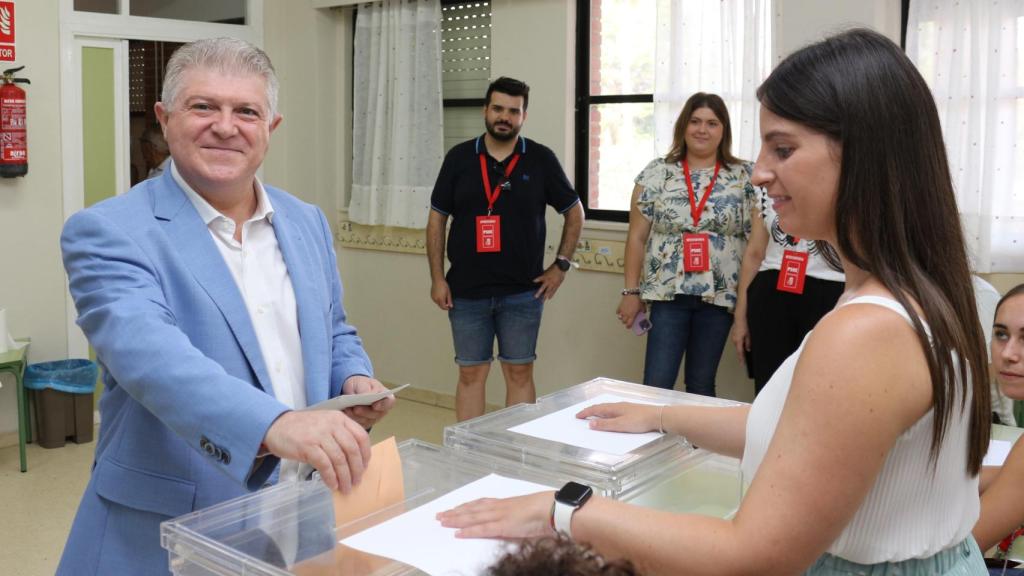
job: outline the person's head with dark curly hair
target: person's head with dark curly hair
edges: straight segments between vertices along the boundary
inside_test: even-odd
[[[525,541],[518,547],[502,556],[487,572],[488,576],[641,576],[629,560],[606,560],[586,545],[574,541],[563,534],[554,537]]]

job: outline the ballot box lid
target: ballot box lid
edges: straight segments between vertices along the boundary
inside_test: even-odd
[[[597,492],[612,498],[625,499],[651,485],[655,485],[691,464],[689,460],[706,458],[709,453],[694,446],[684,437],[666,434],[626,453],[607,451],[600,446],[584,447],[567,443],[558,438],[542,438],[511,430],[568,408],[606,395],[636,402],[666,405],[680,404],[722,407],[743,405],[738,402],[663,389],[601,377],[541,397],[533,404],[519,404],[447,427],[444,432],[444,445],[453,449],[469,451],[516,463],[528,469],[551,471],[573,480],[591,485]]]

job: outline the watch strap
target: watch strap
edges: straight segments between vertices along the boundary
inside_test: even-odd
[[[552,515],[552,524],[556,532],[563,532],[571,537],[571,522],[573,514],[578,510],[578,507],[563,503],[555,500]]]

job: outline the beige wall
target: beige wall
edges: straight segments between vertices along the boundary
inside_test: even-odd
[[[337,104],[343,97],[343,77],[350,67],[351,57],[342,56],[350,49],[345,42],[351,43],[350,27],[340,11],[313,9],[307,0],[300,2],[268,0],[264,9],[264,47],[273,60],[280,82],[279,108],[284,118],[271,139],[271,150],[264,164],[264,176],[268,183],[283,187],[310,202],[318,204],[328,214],[335,214],[339,206],[339,182],[343,182],[342,169],[348,163],[341,160],[351,155],[348,146],[343,144],[339,115],[348,115]]]
[[[33,337],[32,360],[41,361],[66,357],[65,283],[57,241],[63,221],[60,140],[59,16],[57,2],[18,1],[18,53],[33,84],[28,86],[30,167],[27,178],[0,181],[0,243],[5,247],[0,275],[0,306],[6,307],[12,333]],[[319,204],[331,215],[341,204],[337,199],[346,192],[349,151],[345,137],[350,105],[337,105],[348,97],[351,25],[342,12],[315,10],[310,0],[265,1],[265,44],[282,78],[281,111],[286,119],[273,139],[264,174],[266,180]],[[360,329],[381,378],[392,383],[407,382],[448,394],[453,390],[455,371],[449,326],[444,314],[431,305],[425,257],[377,252],[339,248],[339,261],[346,287],[345,301],[352,320]],[[494,0],[493,71],[526,78],[534,88],[526,134],[550,146],[572,173],[573,2],[569,0]],[[600,375],[636,381],[642,376],[643,340],[623,331],[613,319],[622,279],[612,274],[573,271],[546,312],[540,340],[537,379],[541,394]],[[861,23],[892,31],[897,0],[822,2],[814,0],[779,0],[777,48],[782,55],[840,26]],[[727,349],[719,375],[719,388],[723,396],[749,400],[752,386],[742,374],[733,354]],[[0,443],[9,442],[16,425],[13,384],[6,376],[0,394]],[[988,277],[1001,291],[1024,280],[1024,274],[1001,274]],[[493,375],[489,384],[489,401],[503,402],[501,376]],[[622,239],[623,232],[587,229],[586,236]],[[549,217],[549,244],[557,241],[559,217]]]
[[[19,1],[17,5],[17,64],[27,66],[21,74],[32,81],[32,85],[22,85],[28,94],[27,115],[29,158],[29,172],[24,178],[0,180],[0,306],[7,309],[9,331],[16,336],[30,336],[33,341],[30,351],[32,361],[58,359],[66,356],[65,297],[66,283],[60,259],[58,237],[63,222],[61,189],[59,39],[58,2]],[[5,374],[0,392],[0,437],[17,429],[15,390],[13,380]]]
[[[775,61],[777,62],[800,47],[821,39],[833,33],[852,27],[868,27],[885,34],[899,44],[900,26],[900,0],[847,0],[824,2],[817,0],[775,0]]]

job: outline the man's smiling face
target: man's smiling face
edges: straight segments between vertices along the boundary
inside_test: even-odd
[[[280,116],[272,117],[267,100],[266,81],[261,75],[241,75],[225,74],[217,70],[199,68],[184,72],[174,103],[157,103],[156,110],[175,164],[185,181],[203,196],[214,195],[252,185],[256,171],[262,163],[269,146],[269,137],[280,121]]]

